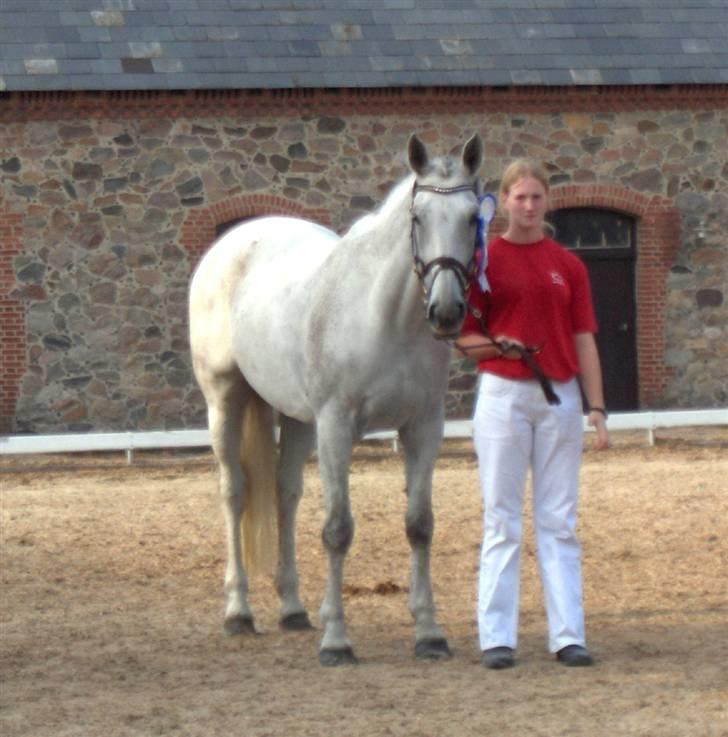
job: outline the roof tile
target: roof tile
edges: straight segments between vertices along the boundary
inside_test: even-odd
[[[590,0],[381,0],[377,3],[358,0],[97,0],[2,0],[0,7],[0,84],[7,90],[224,88],[461,85],[617,85],[685,83],[720,84],[727,82],[725,40],[728,35],[728,6],[724,0],[601,0],[598,7]]]

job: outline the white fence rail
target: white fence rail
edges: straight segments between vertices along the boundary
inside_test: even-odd
[[[125,451],[130,463],[135,450],[205,447],[210,445],[208,429],[193,430],[70,434],[44,435],[0,435],[0,455],[62,453],[105,451]],[[656,411],[611,414],[607,425],[612,430],[647,430],[649,444],[654,445],[654,431],[661,428],[672,428],[694,426],[728,426],[728,409]],[[472,424],[470,420],[445,422],[445,438],[466,438],[471,436]],[[395,430],[367,433],[365,440],[391,440],[396,448],[397,436]],[[585,420],[584,429],[591,432]]]

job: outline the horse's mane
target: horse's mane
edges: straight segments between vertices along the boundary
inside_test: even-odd
[[[354,222],[346,233],[346,237],[354,237],[366,231],[373,226],[379,221],[383,222],[387,222],[392,215],[400,209],[402,200],[411,193],[415,176],[414,174],[410,174],[395,185],[386,198],[374,212],[366,214]]]
[[[378,224],[388,223],[391,217],[400,211],[402,200],[410,197],[415,179],[415,173],[411,173],[394,186],[380,206],[373,212],[367,214],[356,220],[345,234],[345,237],[355,237]],[[429,164],[430,171],[428,175],[433,175],[443,180],[447,180],[455,175],[458,170],[455,160],[449,156],[433,158]]]

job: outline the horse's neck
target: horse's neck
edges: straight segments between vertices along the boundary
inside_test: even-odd
[[[421,331],[428,330],[424,316],[420,283],[415,273],[411,247],[410,217],[408,212],[396,212],[381,222],[377,222],[368,233],[366,244],[362,246],[360,255],[367,259],[372,276],[368,291],[363,297],[372,308],[371,312],[380,317],[380,322],[390,330],[414,335]]]

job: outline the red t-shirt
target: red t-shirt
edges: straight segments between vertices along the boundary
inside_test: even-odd
[[[470,293],[469,303],[483,314],[490,336],[508,336],[528,346],[542,346],[541,351],[534,356],[542,371],[553,380],[566,381],[580,373],[574,342],[574,333],[597,332],[587,269],[579,258],[548,237],[530,244],[519,244],[497,237],[489,243],[486,274],[491,288],[491,292],[483,293],[474,280]],[[523,361],[495,358],[479,362],[478,369],[509,378],[533,378],[532,373]],[[462,334],[481,332],[478,322],[470,312],[463,325]]]

